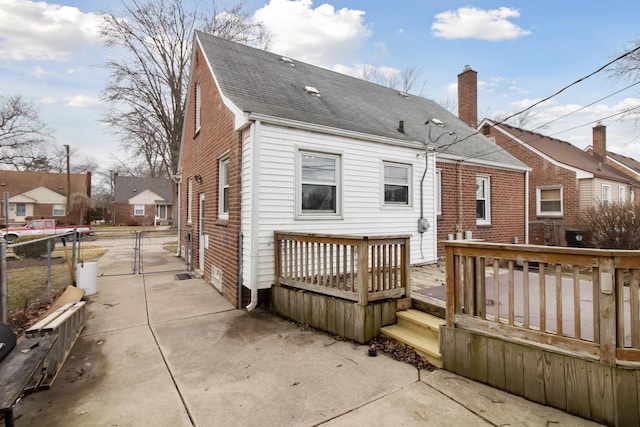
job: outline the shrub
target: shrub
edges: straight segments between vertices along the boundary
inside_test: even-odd
[[[616,249],[635,250],[640,249],[640,204],[629,201],[621,203],[613,203],[606,205],[600,203],[583,211],[580,219],[581,227],[591,232],[592,243],[595,247],[605,249]]]
[[[42,240],[36,241],[34,240],[42,239],[42,236],[25,236],[19,237],[14,241],[14,244],[28,242],[32,242],[30,243],[12,247],[13,248],[15,255],[20,257],[35,258],[42,256],[47,254],[47,240]],[[55,240],[51,240],[51,251],[55,250]]]

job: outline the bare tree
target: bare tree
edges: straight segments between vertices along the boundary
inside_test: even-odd
[[[422,86],[419,91],[416,92],[416,85],[418,84],[418,80],[422,75],[423,71],[423,67],[413,66],[407,66],[400,70],[398,77],[400,81],[401,90],[406,93],[414,93],[421,96],[426,82],[423,81]]]
[[[223,10],[212,0],[212,13],[207,17],[195,9],[187,9],[185,0],[122,0],[123,16],[117,16],[112,13],[103,13],[104,22],[100,29],[100,34],[106,46],[115,48],[126,53],[126,57],[109,60],[103,66],[111,73],[103,94],[104,99],[113,106],[105,120],[120,137],[122,146],[128,153],[144,162],[146,171],[150,177],[169,177],[177,171],[179,148],[185,111],[192,33],[198,26],[221,37],[249,44],[256,44],[261,47],[268,46],[269,38],[263,26],[251,21],[242,1]]]
[[[45,143],[52,138],[52,131],[40,119],[38,110],[34,104],[25,100],[19,95],[6,96],[0,94],[0,163],[8,164],[21,170],[20,165],[25,164],[39,164],[46,160]]]

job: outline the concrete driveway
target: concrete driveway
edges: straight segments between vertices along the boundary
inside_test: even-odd
[[[260,309],[250,313],[235,309],[208,284],[200,279],[177,280],[173,272],[136,276],[102,277],[98,279],[98,293],[88,297],[88,321],[51,389],[26,396],[15,408],[16,426],[339,426],[460,426],[508,425],[531,426],[587,426],[595,424],[477,383],[444,371],[422,371],[381,354],[374,358],[367,355],[368,347],[341,340],[280,318]]]

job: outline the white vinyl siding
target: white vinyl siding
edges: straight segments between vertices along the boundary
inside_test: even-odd
[[[435,200],[436,204],[436,208],[435,209],[438,216],[442,215],[442,171],[437,169],[436,174],[436,186],[435,190],[436,196]]]
[[[423,152],[419,147],[412,149],[281,127],[261,123],[257,142],[253,141],[248,129],[243,135],[242,168],[241,174],[242,190],[243,285],[250,288],[254,275],[252,259],[257,257],[256,273],[259,288],[269,288],[273,281],[274,265],[273,231],[281,231],[346,235],[411,235],[410,263],[432,262],[437,260],[435,226],[420,236],[417,230],[416,222],[419,217],[419,185],[412,185],[410,199],[414,201],[410,208],[400,209],[390,209],[381,203],[381,189],[384,185],[382,167],[383,161],[394,160],[411,166],[411,182],[419,183],[424,171],[425,159],[417,156]],[[339,160],[341,173],[338,177],[341,205],[337,210],[342,214],[332,216],[298,215],[299,189],[299,156],[301,152],[323,153],[335,156]],[[434,196],[435,182],[435,160],[432,155],[429,160],[429,168],[424,180],[424,217],[432,224],[436,223]],[[252,224],[252,211],[258,206],[257,224]],[[259,167],[257,178],[252,178],[250,168]],[[254,241],[258,241],[257,248],[251,247]],[[253,152],[257,145],[259,153]],[[258,184],[257,190],[251,187]]]

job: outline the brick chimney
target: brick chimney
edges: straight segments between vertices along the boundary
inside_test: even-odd
[[[592,130],[592,136],[593,154],[594,158],[601,160],[606,163],[606,127],[599,122]]]
[[[472,69],[469,65],[465,65],[464,69],[458,76],[458,114],[459,118],[473,128],[476,129],[478,124],[477,109],[477,72]]]

